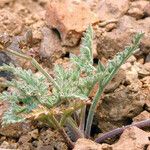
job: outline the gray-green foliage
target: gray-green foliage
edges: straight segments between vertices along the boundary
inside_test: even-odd
[[[49,91],[49,83],[47,83],[47,80],[44,75],[37,76],[29,70],[25,70],[19,67],[16,67],[12,65],[3,65],[3,69],[11,72],[16,76],[12,81],[8,81],[7,84],[12,87],[14,87],[14,91],[12,93],[8,92],[4,92],[0,95],[0,99],[9,101],[10,107],[4,115],[3,119],[3,123],[5,124],[23,121],[25,120],[24,114],[29,114],[40,105],[42,105],[50,109],[54,107],[58,107],[65,101],[71,104],[73,99],[82,100],[87,100],[90,92],[95,84],[99,82],[102,87],[100,88],[104,88],[113,77],[118,70],[120,66],[124,63],[129,56],[133,54],[138,47],[142,34],[137,34],[133,42],[132,46],[126,48],[125,51],[118,53],[114,58],[114,59],[108,62],[107,66],[104,66],[99,60],[98,66],[94,67],[93,64],[92,43],[93,35],[93,31],[91,26],[89,26],[84,36],[80,50],[80,56],[71,55],[71,60],[73,65],[68,69],[64,69],[61,65],[56,65],[54,69],[55,75],[54,80],[59,86],[59,88],[52,84],[52,92]]]

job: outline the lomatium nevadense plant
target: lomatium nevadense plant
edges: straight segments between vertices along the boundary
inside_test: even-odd
[[[0,100],[7,101],[10,103],[8,111],[6,111],[3,117],[3,125],[26,121],[27,120],[37,120],[41,121],[46,124],[52,128],[57,129],[64,138],[67,144],[72,148],[74,144],[73,139],[75,141],[81,137],[85,137],[89,138],[94,115],[101,95],[107,85],[118,71],[120,67],[138,48],[140,40],[143,34],[137,34],[133,40],[133,44],[125,48],[125,50],[117,54],[112,60],[108,61],[107,65],[103,64],[99,61],[97,66],[93,66],[92,42],[93,36],[93,30],[90,25],[84,35],[80,49],[80,56],[72,55],[71,56],[72,67],[65,69],[60,65],[56,65],[54,69],[55,76],[53,77],[48,74],[39,64],[35,59],[7,48],[5,48],[1,43],[1,47],[7,49],[8,53],[14,54],[25,59],[29,60],[42,74],[41,76],[37,76],[30,70],[25,70],[19,67],[15,67],[13,64],[7,65],[3,65],[0,69],[2,71],[6,70],[14,74],[15,78],[12,80],[6,83],[8,86],[13,87],[14,91],[11,93],[7,91],[3,92],[0,96]],[[95,96],[91,102],[90,108],[87,115],[87,120],[85,120],[86,116],[86,106],[89,101],[89,95],[93,88],[95,84],[99,85]],[[73,140],[72,140],[70,138],[64,127],[67,127],[71,135]]]

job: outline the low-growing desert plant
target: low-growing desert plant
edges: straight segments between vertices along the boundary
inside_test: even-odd
[[[20,67],[16,67],[12,64],[8,65],[3,65],[0,69],[2,71],[6,70],[14,74],[15,78],[10,81],[7,81],[7,85],[14,88],[12,93],[5,91],[0,95],[0,99],[4,101],[8,101],[10,103],[8,111],[6,111],[3,117],[3,125],[8,124],[26,121],[27,120],[37,120],[41,121],[51,127],[58,130],[64,138],[68,145],[72,148],[74,144],[68,135],[64,127],[67,127],[71,136],[73,136],[74,141],[81,137],[90,137],[91,128],[95,111],[101,96],[105,88],[109,83],[117,72],[122,64],[138,49],[141,37],[144,35],[142,34],[137,34],[133,40],[133,45],[126,47],[124,51],[118,53],[112,60],[108,61],[107,65],[102,64],[99,59],[98,66],[93,66],[92,42],[93,36],[93,30],[91,26],[89,26],[83,38],[80,50],[80,55],[78,56],[72,54],[71,59],[72,65],[66,69],[59,65],[56,65],[54,69],[55,76],[53,77],[45,71],[37,61],[33,58],[17,52],[10,49],[1,44],[1,49],[6,48],[8,53],[14,54],[25,59],[30,61],[33,66],[34,66],[42,73],[41,76],[37,76],[30,70],[25,70]],[[98,84],[98,88],[94,98],[91,102],[90,108],[87,116],[87,120],[85,120],[86,116],[86,105],[89,104],[89,96],[96,83]]]

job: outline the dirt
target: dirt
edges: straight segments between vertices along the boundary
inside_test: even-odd
[[[95,138],[101,132],[105,133],[107,131],[142,120],[150,118],[150,8],[150,0],[99,0],[65,0],[65,3],[56,0],[51,1],[56,4],[48,7],[49,0],[0,0],[0,38],[14,50],[20,51],[20,46],[24,52],[29,55],[36,58],[43,66],[47,70],[52,74],[52,69],[55,64],[62,64],[66,69],[69,64],[69,57],[70,53],[78,54],[81,37],[83,34],[89,23],[93,24],[94,30],[94,49],[93,51],[95,59],[99,59],[105,64],[107,60],[113,57],[117,52],[121,51],[130,43],[133,36],[138,32],[144,32],[145,34],[140,45],[140,50],[123,65],[118,73],[105,90],[105,91],[102,97],[102,102],[97,109],[94,120],[94,124],[99,131],[97,134],[96,130],[93,130]],[[34,150],[68,150],[67,146],[62,138],[57,132],[50,129],[44,125],[36,122],[30,123],[15,124],[4,128],[0,127],[0,148],[11,149]],[[147,132],[134,127],[124,131],[120,138],[115,143],[111,141],[112,145],[104,144],[100,145],[88,140],[82,139],[78,140],[76,145],[75,150],[89,150],[93,149],[98,150],[141,150],[150,149],[149,133],[149,129],[146,130]],[[11,62],[18,66],[31,69],[35,72],[36,71],[29,62],[7,54],[4,52],[0,52],[0,65]],[[12,79],[12,75],[6,72],[0,72],[0,80]],[[1,117],[8,104],[0,103],[0,115]],[[93,97],[97,86],[90,95]],[[6,88],[0,89],[0,90],[1,92]],[[11,39],[12,43],[7,42]],[[85,144],[88,147],[85,149]],[[65,6],[66,8],[60,9]]]

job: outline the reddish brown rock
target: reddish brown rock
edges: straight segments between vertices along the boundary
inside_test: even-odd
[[[119,140],[116,144],[113,144],[113,150],[144,150],[145,147],[150,144],[149,138],[150,134],[150,133],[148,133],[136,127],[132,127],[127,129],[126,129],[121,136]]]
[[[52,28],[56,28],[60,33],[62,40],[62,44],[64,45],[71,46],[75,46],[79,41],[82,35],[82,32],[85,31],[89,24],[95,24],[100,21],[99,20],[97,16],[93,13],[85,2],[81,2],[76,0],[66,0],[62,1],[58,1],[60,2],[55,1],[51,1],[47,10],[46,16],[47,24]]]
[[[98,8],[97,12],[99,16],[100,20],[109,20],[115,18],[119,18],[124,15],[127,11],[129,7],[129,0],[118,0],[120,1],[116,0],[101,0],[101,2],[100,0],[98,4]]]

